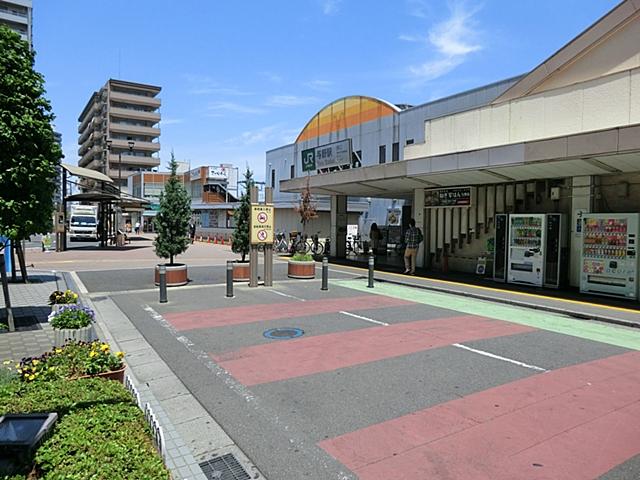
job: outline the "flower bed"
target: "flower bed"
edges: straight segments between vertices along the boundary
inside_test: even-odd
[[[54,334],[54,345],[59,347],[63,345],[69,340],[84,342],[91,342],[97,338],[93,324],[95,317],[94,311],[88,307],[71,304],[67,305],[56,305],[49,317],[49,321],[53,328]]]
[[[17,372],[21,380],[25,382],[45,381],[64,378],[71,379],[116,371],[123,368],[123,352],[111,352],[109,344],[104,342],[95,341],[90,343],[82,342],[69,342],[37,357],[24,358],[17,366]]]
[[[0,415],[6,413],[28,413],[57,411],[60,418],[51,436],[39,447],[34,456],[25,463],[14,465],[15,471],[0,472],[0,479],[3,474],[14,475],[11,479],[75,479],[96,478],[169,479],[170,475],[153,446],[143,414],[134,402],[130,394],[121,384],[93,378],[70,381],[66,379],[35,382],[23,382],[15,379],[0,381]]]
[[[49,297],[49,305],[53,305],[74,304],[78,303],[78,294],[69,289],[65,291],[54,291]]]

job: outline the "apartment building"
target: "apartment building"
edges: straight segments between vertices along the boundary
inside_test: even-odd
[[[159,153],[160,149],[159,136],[160,109],[161,101],[157,97],[162,87],[111,79],[98,91],[93,93],[78,119],[79,123],[78,131],[79,135],[78,144],[79,166],[95,170],[108,175],[121,188],[126,188],[128,177],[137,172],[147,172],[160,165]]]
[[[27,41],[32,48],[32,0],[0,0],[0,24],[4,24],[21,35],[22,39]]]

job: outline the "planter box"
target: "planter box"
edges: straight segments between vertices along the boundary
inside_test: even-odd
[[[54,347],[62,347],[69,339],[76,341],[87,342],[91,342],[98,339],[97,338],[93,324],[90,324],[89,326],[77,329],[53,329],[54,337]]]
[[[165,265],[166,269],[166,276],[167,286],[169,287],[186,285],[188,282],[188,275],[187,268],[186,264],[175,264],[173,265]],[[159,285],[159,266],[161,265],[156,265],[155,270],[155,285]]]
[[[316,265],[314,261],[298,261],[288,260],[288,277],[292,278],[305,279],[311,279],[315,278],[315,267]]]
[[[127,367],[123,366],[123,367],[117,370],[110,371],[97,374],[93,375],[85,375],[77,378],[102,378],[108,380],[112,380],[117,381],[124,384],[124,373]]]
[[[247,262],[243,263],[235,262],[233,264],[233,281],[235,282],[244,281],[250,281],[250,264]]]

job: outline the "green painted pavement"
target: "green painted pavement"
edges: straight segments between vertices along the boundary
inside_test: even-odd
[[[600,342],[636,350],[640,350],[640,332],[617,326],[578,320],[551,313],[510,306],[493,302],[440,293],[385,283],[376,283],[375,288],[367,288],[366,281],[358,280],[338,280],[330,282],[335,285],[365,292],[388,296],[469,314],[487,317],[529,326],[540,329]]]

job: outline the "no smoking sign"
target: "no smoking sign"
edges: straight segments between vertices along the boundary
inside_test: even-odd
[[[274,210],[273,205],[256,204],[252,204],[251,225],[251,244],[268,244],[274,242]]]

